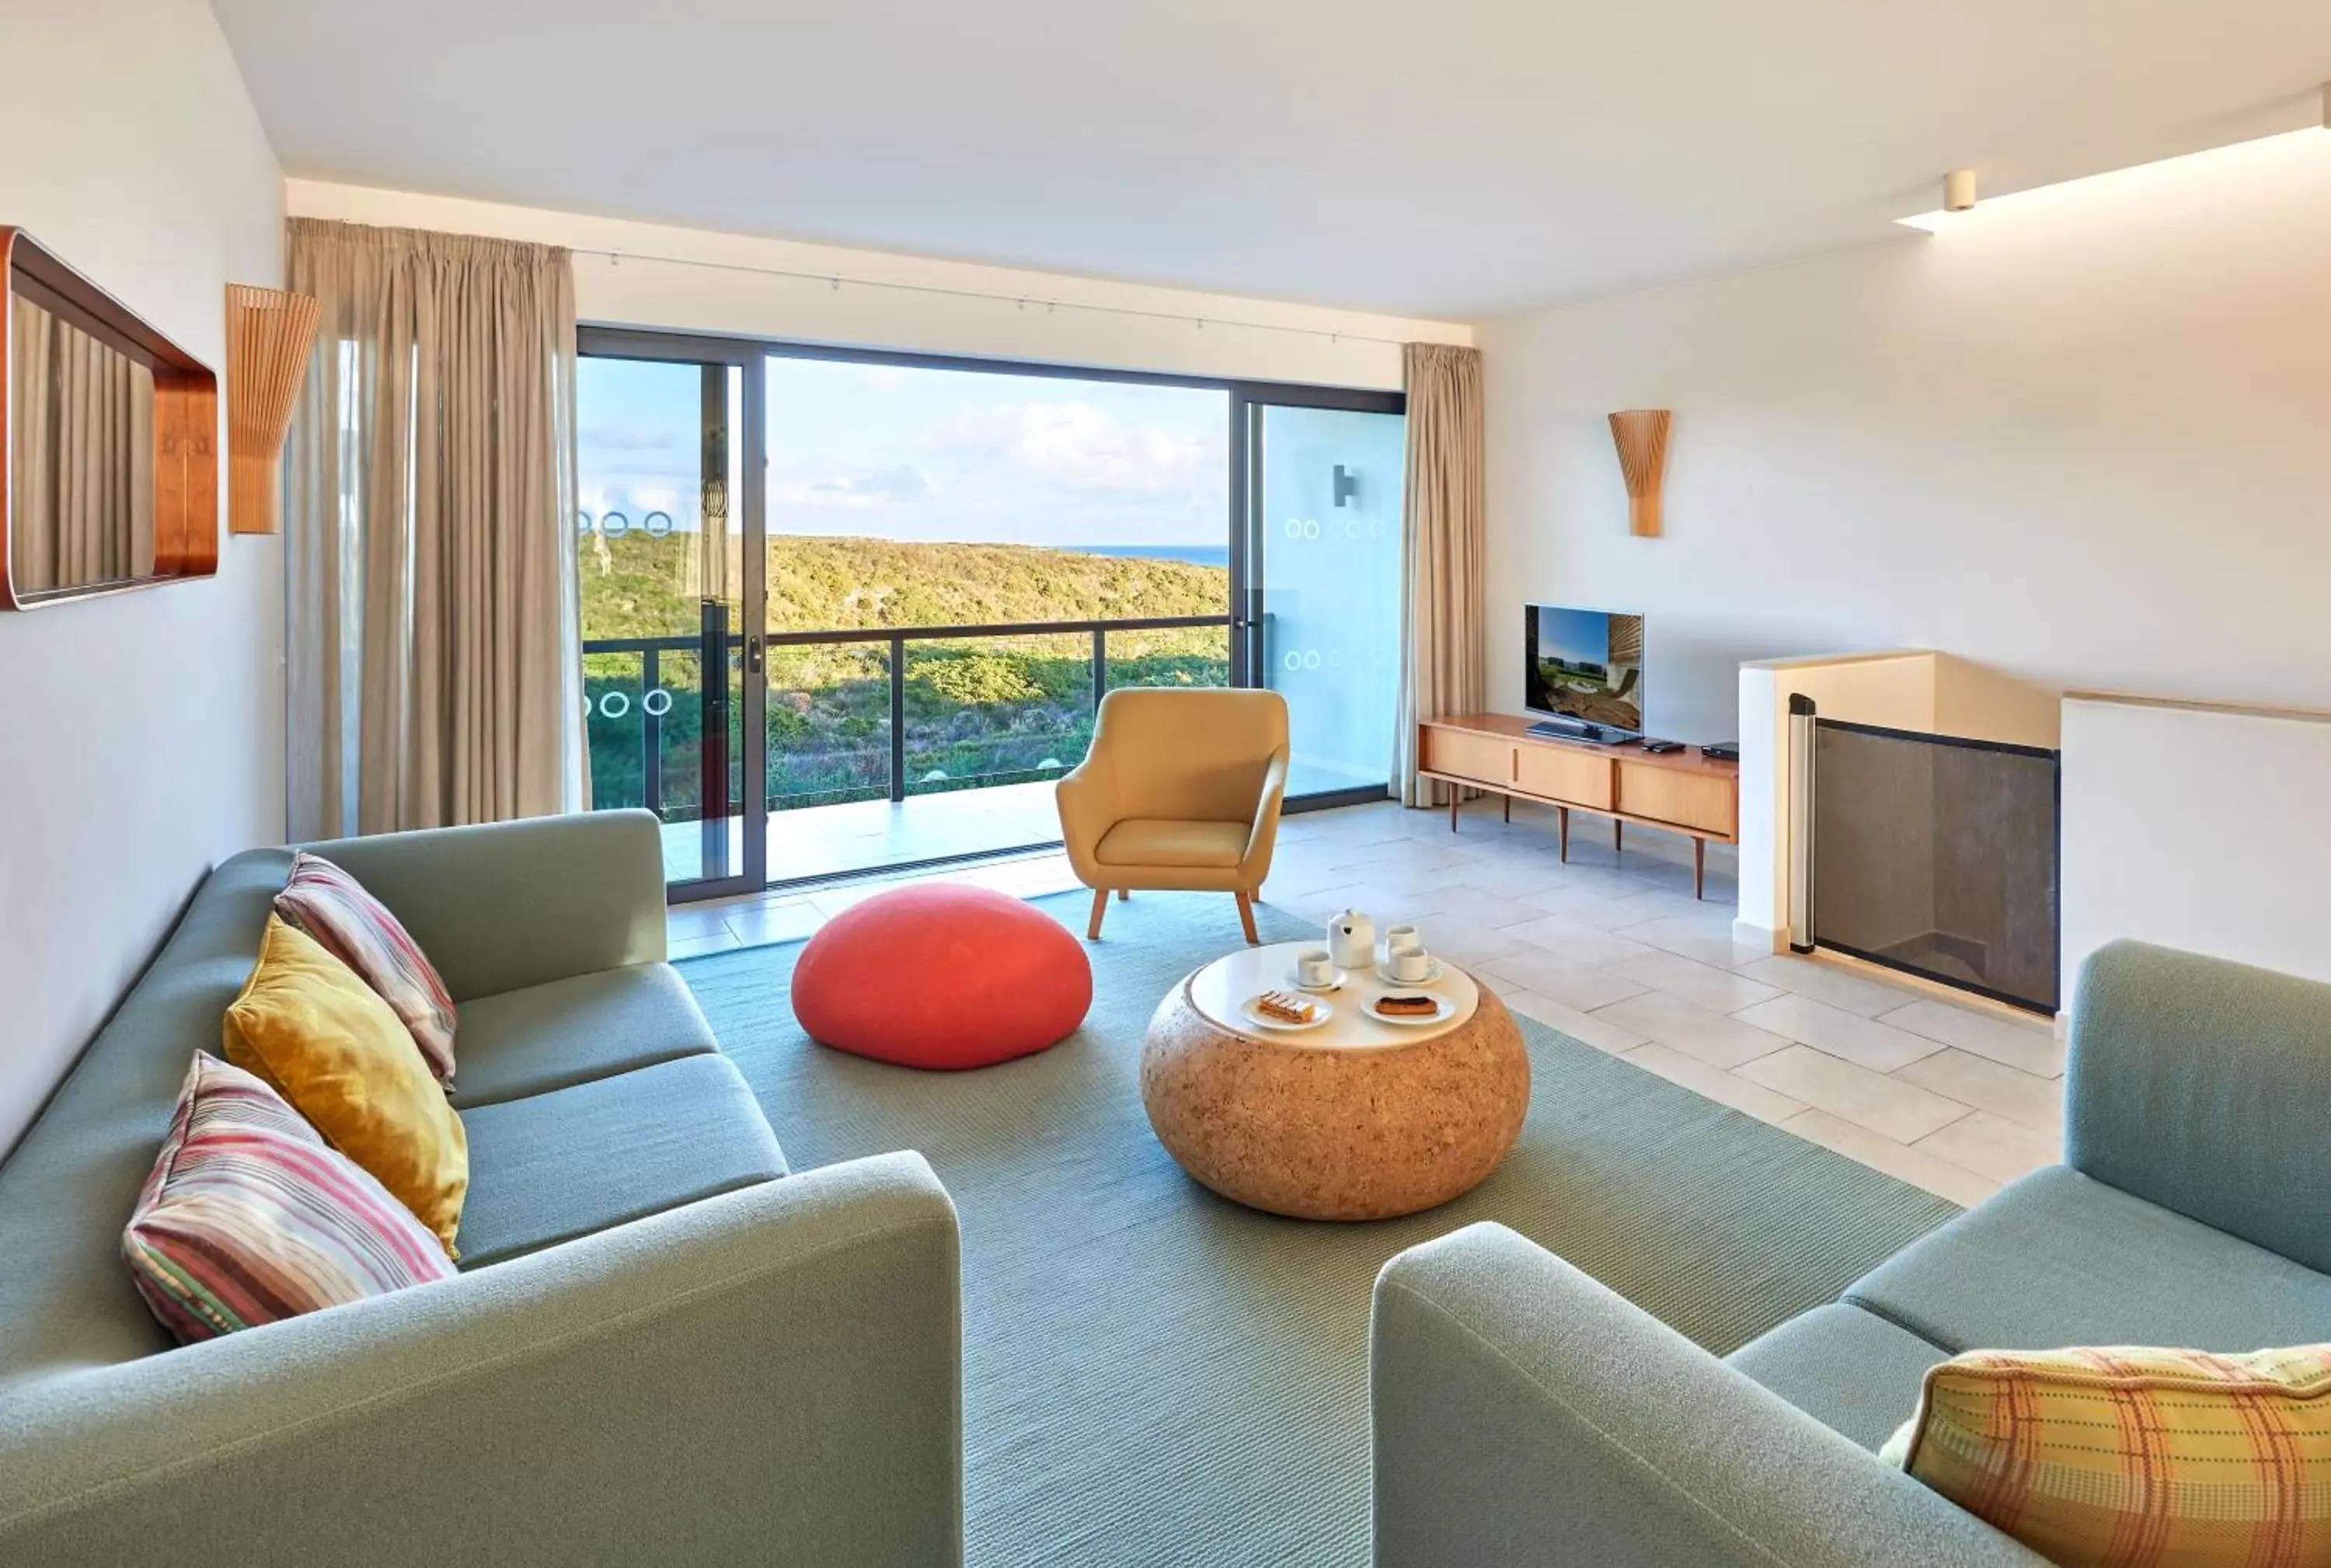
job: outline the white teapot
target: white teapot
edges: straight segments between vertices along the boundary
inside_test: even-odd
[[[1326,933],[1332,961],[1336,966],[1347,970],[1366,969],[1373,965],[1375,932],[1370,917],[1358,910],[1347,908],[1330,919]]]

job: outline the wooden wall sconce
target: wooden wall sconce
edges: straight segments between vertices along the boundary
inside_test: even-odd
[[[280,457],[295,404],[307,370],[319,318],[319,305],[314,298],[256,286],[232,284],[227,287],[230,532],[236,534],[276,534],[281,528]]]
[[[1630,532],[1638,537],[1660,537],[1662,532],[1660,492],[1671,413],[1668,409],[1623,411],[1608,415],[1630,500]]]

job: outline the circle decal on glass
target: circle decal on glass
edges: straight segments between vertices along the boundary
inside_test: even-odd
[[[1289,539],[1299,539],[1302,536],[1302,519],[1290,518],[1284,524],[1284,531]]]
[[[1301,656],[1299,651],[1290,651],[1284,655],[1282,660],[1283,667],[1289,671],[1299,670],[1301,667]]]
[[[1320,526],[1317,519],[1308,519],[1304,521],[1302,537],[1306,539],[1315,539],[1320,537]]]
[[[593,528],[593,518],[587,510],[578,510],[577,515],[578,533],[589,534]]]
[[[599,712],[603,717],[612,720],[621,719],[628,715],[631,706],[631,699],[627,694],[620,691],[609,691],[601,698],[598,706]]]
[[[664,689],[659,688],[646,693],[642,699],[642,711],[651,717],[661,717],[669,713],[673,706],[672,693]]]
[[[1305,651],[1302,656],[1302,667],[1307,670],[1317,670],[1320,664],[1320,655],[1317,650]]]
[[[629,520],[626,515],[619,511],[610,511],[604,514],[602,522],[602,532],[610,537],[619,536],[628,531]]]
[[[661,538],[669,535],[674,527],[673,520],[668,512],[658,510],[648,513],[642,523],[645,532],[652,537]]]

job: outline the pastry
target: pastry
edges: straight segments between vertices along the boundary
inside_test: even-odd
[[[1307,1023],[1312,1021],[1314,1013],[1310,1003],[1280,992],[1273,991],[1261,993],[1251,1005],[1259,1015],[1280,1022],[1293,1023]]]
[[[1375,1004],[1375,1012],[1388,1017],[1423,1017],[1434,1015],[1439,1010],[1438,1001],[1431,995],[1387,995],[1378,999]]]

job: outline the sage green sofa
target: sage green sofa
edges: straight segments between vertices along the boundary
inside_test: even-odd
[[[0,1169],[0,1563],[14,1567],[205,1562],[250,1568],[389,1564],[817,1564],[842,1568],[928,1568],[962,1560],[958,1236],[951,1202],[919,1155],[900,1153],[789,1175],[769,1124],[666,957],[659,826],[644,813],[607,813],[319,845],[394,909],[440,969],[460,1008],[456,1098],[471,1145],[459,1277],[181,1349],[155,1325],[119,1260],[119,1233],[163,1136],[193,1050],[218,1050],[222,1015],[245,978],[290,851],[253,851],[223,864],[203,885],[166,946]]]
[[[1376,1568],[1628,1568],[1793,1564],[1807,1568],[2041,1568],[2045,1560],[1876,1459],[1874,1451],[1914,1410],[1927,1368],[1965,1349],[2145,1344],[2236,1352],[2331,1340],[2331,1142],[2322,1126],[2331,1090],[2331,985],[2133,942],[2116,942],[2085,963],[2077,991],[2067,1079],[2066,1161],[2026,1176],[1888,1259],[1845,1292],[1718,1361],[1562,1260],[1501,1226],[1479,1224],[1399,1255],[1379,1277],[1372,1322]]]

